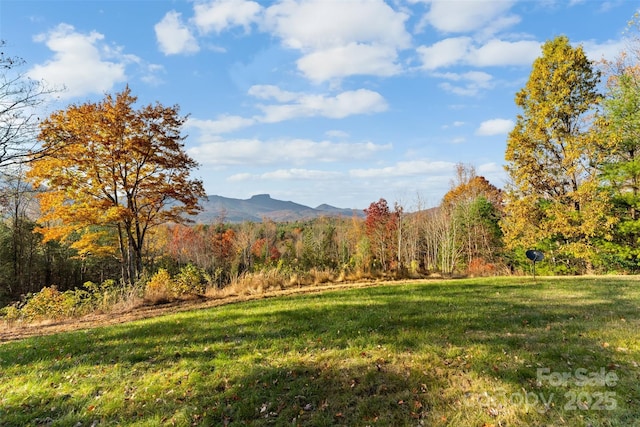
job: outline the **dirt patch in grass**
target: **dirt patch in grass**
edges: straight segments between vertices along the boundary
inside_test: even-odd
[[[268,291],[245,295],[227,295],[206,298],[204,297],[185,300],[156,305],[141,305],[121,312],[95,313],[80,317],[60,320],[48,320],[30,323],[18,322],[0,322],[0,344],[6,342],[37,336],[51,335],[56,333],[80,330],[130,322],[184,311],[196,310],[247,301],[290,295],[316,293],[334,290],[338,290],[395,284],[402,284],[422,282],[426,279],[417,279],[413,280],[383,281],[372,281],[352,283],[326,284],[319,285]]]

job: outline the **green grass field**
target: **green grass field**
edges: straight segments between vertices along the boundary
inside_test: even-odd
[[[0,426],[101,426],[216,425],[475,426],[640,426],[640,282],[634,278],[584,278],[545,278],[471,279],[382,286],[260,300],[170,315],[121,325],[27,339],[0,345]]]

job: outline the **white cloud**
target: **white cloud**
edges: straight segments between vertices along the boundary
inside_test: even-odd
[[[515,124],[512,120],[506,119],[493,119],[482,122],[479,127],[476,131],[476,135],[483,136],[489,136],[507,134],[512,130]]]
[[[379,93],[365,89],[342,92],[335,96],[315,95],[299,94],[293,102],[287,104],[259,105],[264,114],[259,121],[269,123],[279,122],[299,117],[308,117],[319,116],[338,119],[357,114],[368,114],[386,111],[388,107],[387,103]]]
[[[467,37],[458,37],[441,40],[430,46],[421,46],[416,49],[422,61],[422,69],[431,70],[458,65],[468,65],[482,67],[516,65],[514,66],[529,65],[540,55],[540,42],[525,40],[514,42],[492,39],[481,45],[475,47],[471,38]]]
[[[58,94],[63,99],[84,96],[88,94],[102,94],[112,89],[115,84],[126,81],[127,77],[125,73],[126,64],[138,59],[133,56],[122,55],[119,48],[110,48],[102,43],[104,36],[96,31],[86,34],[76,32],[74,26],[62,23],[48,33],[35,36],[34,41],[43,42],[54,52],[54,58],[41,65],[37,65],[30,69],[27,74],[30,78],[47,82],[55,87],[66,87],[65,91]]]
[[[311,181],[334,180],[345,175],[341,172],[293,168],[291,169],[281,169],[260,174],[239,173],[231,176],[226,180],[235,182],[252,180],[257,181],[271,180],[278,181]]]
[[[449,124],[445,124],[440,127],[443,129],[449,129],[453,127],[461,127],[465,125],[465,122],[461,121],[454,121],[454,122]]]
[[[208,33],[212,31],[219,33],[233,26],[240,26],[249,32],[250,25],[257,21],[262,8],[258,3],[252,1],[240,0],[215,0],[208,3],[194,4],[194,16],[193,20],[195,24],[202,33]]]
[[[328,141],[315,141],[304,139],[285,139],[265,142],[257,139],[238,139],[234,140],[215,141],[199,145],[188,150],[189,154],[201,164],[213,166],[246,165],[259,165],[289,163],[299,165],[309,162],[344,162],[368,158],[378,152],[392,149],[390,144],[380,145],[369,142],[351,143],[339,143]]]
[[[334,96],[285,91],[273,85],[254,85],[249,89],[248,94],[256,98],[266,101],[274,100],[280,103],[255,105],[263,113],[252,117],[245,117],[234,115],[222,115],[213,120],[206,120],[190,118],[186,124],[189,127],[198,129],[202,134],[201,139],[207,139],[223,133],[227,133],[260,123],[275,123],[302,117],[323,117],[335,119],[340,119],[359,114],[371,114],[386,111],[388,106],[385,100],[379,93],[365,89],[342,92]]]
[[[165,15],[161,21],[154,26],[156,37],[160,50],[166,55],[195,53],[199,51],[198,43],[188,27],[181,22],[181,14],[175,11],[170,11]]]
[[[353,169],[349,171],[350,176],[358,178],[380,178],[391,177],[414,176],[433,174],[451,173],[455,168],[455,163],[443,161],[415,160],[411,161],[403,161],[399,162],[394,165],[382,168],[358,169]]]
[[[447,92],[453,93],[453,94],[461,96],[476,96],[478,93],[478,89],[473,87],[467,86],[461,86],[452,84],[448,82],[444,82],[437,85],[442,89]]]
[[[255,124],[255,119],[232,115],[222,115],[214,120],[204,120],[193,118],[189,118],[184,127],[199,129],[203,133],[218,135],[219,134],[231,132]]]
[[[470,64],[481,67],[486,66],[530,65],[541,53],[541,45],[538,41],[526,40],[513,42],[493,39],[472,51],[468,60]]]
[[[517,18],[510,16],[504,16],[515,2],[510,0],[490,1],[469,1],[433,0],[430,3],[430,8],[424,18],[423,22],[428,24],[440,31],[450,33],[458,33],[471,32],[479,30],[485,30],[489,26],[495,26],[494,31],[505,28],[505,26],[512,25],[517,22]]]
[[[166,73],[164,66],[157,64],[148,64],[146,67],[146,74],[141,77],[142,81],[150,85],[157,86],[163,83],[163,79],[158,75]]]
[[[580,43],[582,45],[587,57],[593,61],[598,61],[602,59],[613,60],[619,56],[624,51],[628,50],[629,46],[629,41],[624,39],[620,40],[609,40],[602,43],[598,43],[591,40]]]
[[[468,55],[472,43],[472,39],[468,37],[459,37],[455,38],[448,38],[435,43],[430,46],[421,46],[416,49],[421,58],[422,62],[422,68],[429,70],[434,70],[438,68],[451,66],[460,62]]]
[[[414,191],[419,192],[421,200],[418,201],[422,208],[426,206],[438,206],[442,197],[449,189],[451,180],[455,178],[456,163],[447,161],[437,161],[423,158],[410,161],[400,161],[385,167],[362,169],[353,169],[349,171],[350,185],[356,188],[361,187],[362,194],[387,195],[400,195],[404,197]],[[476,166],[476,170],[496,185],[505,184],[505,171],[498,165],[494,163],[485,163]],[[376,200],[375,196],[370,200]]]
[[[285,91],[274,85],[255,85],[249,88],[248,94],[259,99],[274,99],[279,102],[290,102],[294,100],[300,96],[293,92]]]
[[[478,173],[479,173],[486,177],[496,175],[504,175],[504,167],[495,163],[487,163],[483,164],[476,168]]]
[[[404,13],[395,11],[382,0],[352,0],[340,3],[338,9],[336,3],[323,0],[313,0],[301,2],[285,0],[269,8],[266,12],[266,27],[282,40],[285,46],[306,52],[344,45],[354,42],[367,43],[376,43],[393,46],[407,47],[412,39],[405,29],[404,23],[409,17]]]
[[[304,56],[297,61],[298,68],[310,80],[318,83],[336,78],[342,78],[354,75],[364,75],[391,76],[400,73],[402,69],[396,62],[397,58],[397,50],[393,47],[377,44],[372,45],[355,43],[334,47],[327,49],[319,50]]]
[[[282,40],[283,46],[303,52],[303,56],[297,63],[299,70],[312,81],[321,82],[353,75],[366,74],[386,76],[398,73],[401,69],[396,62],[398,49],[408,48],[411,43],[411,37],[405,29],[405,22],[408,18],[407,14],[394,10],[382,0],[355,0],[341,2],[338,9],[336,3],[323,0],[311,0],[303,2],[286,0],[268,8],[265,13],[264,29]]]
[[[463,96],[476,96],[481,90],[493,88],[492,76],[487,73],[476,71],[470,71],[472,72],[460,73],[434,73],[433,76],[456,82],[459,84],[452,84],[448,82],[444,82],[439,85],[442,89],[455,94]]]
[[[227,181],[234,182],[238,182],[250,180],[255,176],[249,173],[236,173],[238,174],[234,174],[227,178]]]
[[[501,32],[506,29],[515,25],[521,22],[521,18],[516,15],[504,15],[495,18],[491,21],[484,27],[477,31],[476,37],[480,39],[487,39],[492,37],[496,34]]]

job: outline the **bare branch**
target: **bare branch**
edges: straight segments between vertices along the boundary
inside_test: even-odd
[[[27,157],[37,155],[39,151],[37,138],[39,123],[37,112],[48,99],[50,95],[58,91],[46,87],[42,82],[31,79],[23,73],[16,72],[16,68],[25,64],[22,58],[6,56],[4,52],[0,51],[0,168],[20,163],[27,161]],[[5,47],[6,43],[0,40],[0,49]]]

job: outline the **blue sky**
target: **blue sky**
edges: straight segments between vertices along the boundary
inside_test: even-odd
[[[324,202],[342,208],[364,208],[381,197],[410,209],[437,205],[450,186],[458,162],[469,164],[499,188],[507,182],[503,169],[507,135],[518,114],[513,95],[525,84],[542,42],[566,34],[574,45],[582,45],[591,59],[613,58],[626,46],[625,31],[640,3],[635,1],[387,0],[292,0],[261,2],[243,0],[171,1],[156,0],[118,1],[59,1],[1,0],[0,5],[0,38],[6,42],[5,54],[26,59],[23,72],[54,87],[66,87],[49,109],[102,99],[105,93],[118,93],[128,84],[141,106],[158,101],[165,105],[179,105],[183,114],[190,114],[185,130],[187,152],[201,164],[194,177],[203,179],[207,193],[243,199],[262,193],[314,207]]]

